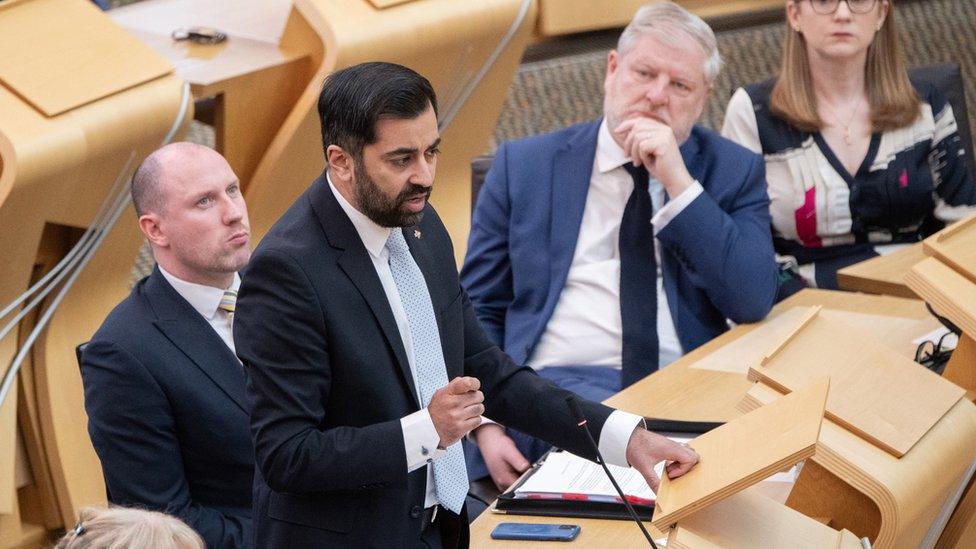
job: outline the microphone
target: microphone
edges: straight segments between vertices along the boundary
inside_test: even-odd
[[[598,458],[598,462],[602,467],[620,497],[633,520],[634,520],[653,549],[658,549],[652,538],[648,532],[631,504],[606,465],[597,445],[587,425],[587,420],[580,405],[575,396],[571,395],[566,397],[566,401],[573,415],[577,422],[577,426],[585,432],[590,443]]]

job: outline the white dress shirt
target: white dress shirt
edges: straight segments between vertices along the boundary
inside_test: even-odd
[[[181,279],[168,272],[161,266],[157,265],[161,273],[170,284],[210,325],[236,356],[236,351],[233,339],[232,325],[230,317],[226,311],[218,308],[226,290],[190,282]],[[240,277],[236,272],[233,281],[228,289],[238,291],[241,283]]]
[[[370,257],[388,300],[399,330],[414,381],[414,386],[419,388],[409,324],[389,264],[389,253],[385,245],[391,229],[380,226],[352,206],[333,185],[327,172],[328,183],[340,206],[352,222]],[[434,459],[442,457],[447,451],[437,449],[440,439],[426,407],[401,418],[408,472],[424,467]],[[606,421],[600,435],[599,448],[608,463],[626,466],[626,448],[635,426],[643,419],[639,416],[615,410]],[[435,492],[432,469],[428,466],[425,502],[425,508],[438,503]]]
[[[620,369],[622,358],[622,328],[620,304],[620,275],[619,232],[624,209],[634,187],[632,177],[623,166],[632,160],[613,139],[604,120],[599,129],[595,158],[576,247],[565,285],[545,330],[528,361],[533,368],[573,365],[595,365]],[[661,276],[660,244],[655,237],[657,310],[657,324],[660,368],[670,363],[684,354],[671,315]],[[697,181],[680,195],[665,204],[665,191],[660,181],[650,178],[649,188],[654,214],[651,221],[655,235],[704,191]]]

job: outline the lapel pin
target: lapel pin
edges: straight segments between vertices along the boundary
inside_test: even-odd
[[[414,235],[416,239],[421,239],[422,235],[421,231],[419,229],[415,229],[414,231]]]

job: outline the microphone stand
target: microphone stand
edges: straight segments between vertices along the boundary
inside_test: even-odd
[[[613,476],[608,468],[590,431],[587,424],[587,420],[578,402],[575,397],[571,395],[565,398],[577,422],[577,426],[585,432],[590,443],[598,458],[598,462],[602,467],[621,499],[633,520],[637,523],[641,531],[653,549],[658,549],[655,543],[631,504]]]

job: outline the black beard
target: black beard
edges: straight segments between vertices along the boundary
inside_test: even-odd
[[[360,211],[378,225],[389,228],[414,226],[422,220],[424,212],[413,213],[405,210],[403,205],[409,200],[420,196],[429,197],[433,188],[415,184],[409,184],[393,199],[389,198],[376,184],[367,171],[363,159],[355,159],[356,175],[354,183],[355,194]]]

